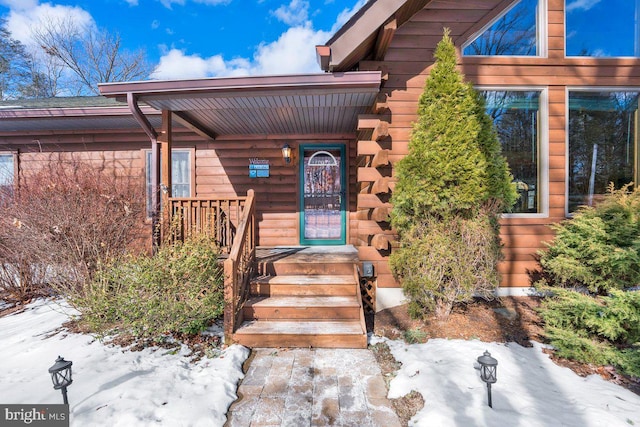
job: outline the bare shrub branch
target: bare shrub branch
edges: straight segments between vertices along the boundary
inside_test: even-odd
[[[0,253],[5,267],[0,276],[0,287],[15,287],[16,283],[10,283],[12,273],[25,293],[30,287],[42,287],[45,283],[59,293],[82,292],[86,283],[91,280],[99,267],[113,258],[120,256],[143,235],[144,199],[141,183],[134,178],[104,173],[87,163],[61,160],[50,162],[41,170],[23,178],[10,203],[3,208]]]

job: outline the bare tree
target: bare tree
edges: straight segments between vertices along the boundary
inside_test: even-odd
[[[59,85],[64,73],[64,67],[57,61],[40,51],[36,51],[29,54],[29,80],[20,87],[20,96],[24,98],[50,98],[60,95]]]
[[[11,37],[10,31],[5,28],[5,20],[0,18],[0,99],[11,99],[20,97],[21,88],[25,85],[29,84],[30,76],[29,72],[31,64],[29,56],[24,45]]]
[[[144,50],[131,51],[123,48],[121,39],[119,34],[113,33],[90,26],[82,26],[68,17],[62,20],[45,20],[42,26],[35,30],[33,36],[35,41],[52,62],[45,64],[45,68],[51,71],[49,76],[56,78],[56,90],[65,89],[74,95],[94,95],[99,94],[97,84],[103,82],[111,82],[135,80],[147,78],[154,68],[146,59],[146,54]],[[58,73],[59,67],[66,69],[67,73]],[[62,79],[66,80],[64,87],[58,82]]]

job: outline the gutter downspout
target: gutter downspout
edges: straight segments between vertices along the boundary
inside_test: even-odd
[[[141,111],[137,102],[137,97],[131,92],[127,92],[127,103],[133,116],[148,136],[151,142],[151,208],[152,230],[152,246],[154,254],[160,245],[160,231],[159,227],[160,211],[160,152],[157,133],[151,124]]]

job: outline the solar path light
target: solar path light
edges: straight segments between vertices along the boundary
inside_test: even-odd
[[[492,408],[491,384],[496,383],[497,379],[496,372],[497,374],[497,365],[498,363],[496,359],[492,357],[488,351],[485,351],[483,355],[477,358],[478,363],[480,364],[480,372],[482,381],[487,384],[488,394],[488,406]]]
[[[49,368],[48,371],[51,375],[52,380],[55,391],[59,389],[62,391],[63,399],[63,404],[68,404],[67,393],[67,388],[72,382],[72,368],[71,370],[72,362],[70,361],[66,361],[63,357],[59,356],[56,360],[54,365]]]

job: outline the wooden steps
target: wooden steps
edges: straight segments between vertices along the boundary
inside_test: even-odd
[[[263,320],[288,319],[320,320],[323,321],[327,318],[345,320],[358,320],[360,307],[357,301],[353,297],[345,296],[272,296],[270,297],[255,297],[249,300],[244,307],[244,318],[248,319]]]
[[[326,348],[366,348],[366,336],[359,322],[328,321],[246,321],[234,336],[239,343],[249,347],[303,347]]]
[[[356,295],[353,273],[350,275],[294,275],[272,276],[262,276],[253,280],[251,284],[251,295],[276,296],[294,295],[305,296],[319,296]]]
[[[278,248],[259,251],[257,269],[261,275],[252,280],[250,297],[242,309],[244,321],[234,334],[234,341],[250,347],[321,347],[344,348],[366,348],[367,338],[356,268],[358,262],[357,251],[351,246],[313,247],[292,248],[288,251]]]

